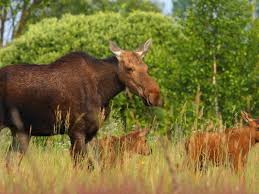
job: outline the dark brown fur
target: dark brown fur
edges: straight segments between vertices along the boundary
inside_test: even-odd
[[[255,121],[246,115],[248,114],[242,113],[243,118],[247,121],[249,125],[245,127],[241,128],[235,128],[229,129],[225,132],[200,132],[194,134],[186,141],[185,148],[188,156],[191,162],[197,167],[202,168],[205,160],[211,161],[215,165],[223,164],[228,159],[235,171],[243,171],[247,158],[249,151],[259,140],[259,126]]]
[[[115,96],[127,87],[133,92],[140,96],[145,100],[147,105],[161,105],[160,93],[159,88],[155,81],[148,75],[146,65],[142,60],[142,55],[129,51],[124,51],[120,49],[120,53],[116,52],[116,56],[99,60],[82,52],[73,52],[62,57],[53,63],[46,65],[29,65],[27,64],[7,66],[0,70],[0,122],[2,127],[10,127],[13,137],[13,142],[10,149],[24,153],[27,149],[29,142],[31,136],[47,136],[67,133],[71,141],[71,152],[74,158],[86,154],[85,144],[91,140],[96,134],[100,124],[100,114],[103,109],[106,117],[109,111],[109,101]],[[114,53],[114,48],[119,49],[115,44],[111,44],[110,48]],[[128,70],[129,66],[135,70]]]

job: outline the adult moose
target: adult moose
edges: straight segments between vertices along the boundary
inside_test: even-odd
[[[84,156],[86,152],[86,145],[96,134],[99,128],[99,120],[98,116],[101,110],[105,110],[105,117],[108,113],[109,101],[115,96],[127,87],[131,91],[141,97],[147,106],[159,106],[162,104],[159,86],[148,74],[148,67],[142,60],[151,44],[151,40],[148,40],[135,51],[126,51],[119,48],[114,42],[110,42],[110,50],[116,55],[105,59],[97,59],[82,52],[73,52],[64,56],[52,63],[47,65],[41,65],[23,64],[7,66],[0,70],[0,119],[2,126],[10,128],[13,138],[12,146],[10,146],[9,152],[14,151],[25,153],[29,144],[30,136],[49,136],[57,134],[63,134],[67,132],[71,141],[71,154],[75,160],[80,156]]]

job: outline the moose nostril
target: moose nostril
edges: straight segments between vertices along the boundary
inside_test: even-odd
[[[149,93],[147,100],[148,100],[149,104],[154,106],[163,107],[163,103],[164,104],[162,99],[160,95],[160,93]]]
[[[158,105],[159,106],[163,108],[164,106],[164,102],[160,97]]]

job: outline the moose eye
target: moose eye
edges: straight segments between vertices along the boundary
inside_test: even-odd
[[[135,70],[131,67],[126,67],[126,71],[129,73],[133,72]]]

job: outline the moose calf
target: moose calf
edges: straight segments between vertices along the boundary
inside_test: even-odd
[[[147,141],[147,136],[148,132],[147,128],[142,130],[135,130],[130,133],[120,137],[110,136],[100,139],[94,139],[90,144],[91,147],[98,160],[102,163],[101,168],[106,168],[111,166],[115,164],[118,162],[122,163],[123,159],[124,153],[127,153],[131,155],[133,154],[150,155],[151,153],[151,148],[148,146]]]
[[[236,172],[242,171],[247,160],[248,153],[251,148],[259,141],[259,120],[252,119],[247,113],[241,112],[242,117],[249,125],[242,128],[236,128],[228,129],[224,132],[211,132],[213,133],[205,132],[201,132],[193,134],[186,142],[185,145],[186,152],[191,162],[197,167],[201,170],[206,160],[211,161],[215,165],[223,164],[228,158],[231,165]]]

